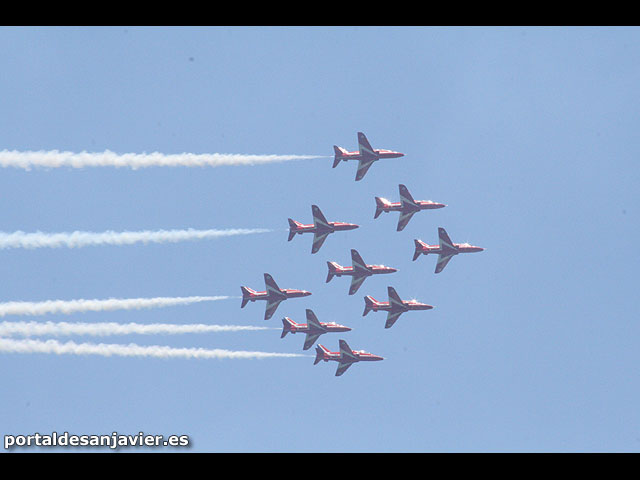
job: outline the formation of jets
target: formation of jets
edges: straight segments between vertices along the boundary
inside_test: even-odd
[[[312,205],[313,224],[304,224],[288,218],[289,228],[288,241],[292,240],[296,234],[313,233],[311,253],[316,255],[330,233],[360,228],[357,224],[327,220],[317,205]],[[374,219],[378,218],[381,213],[400,212],[396,229],[398,233],[405,228],[415,213],[424,210],[444,208],[445,204],[422,200],[415,200],[405,185],[399,184],[400,201],[395,203],[381,197],[375,197],[376,207]],[[355,180],[360,181],[374,162],[380,159],[403,157],[404,153],[383,149],[373,149],[363,132],[358,132],[358,151],[350,152],[334,144],[334,169],[341,161],[358,160],[358,165]],[[356,249],[351,249],[352,266],[342,266],[334,261],[327,261],[328,273],[325,284],[330,282],[334,276],[352,276],[348,295],[354,295],[368,276],[398,272],[397,268],[366,264]],[[364,297],[365,305],[363,317],[370,312],[387,311],[387,317],[384,328],[391,328],[403,313],[414,310],[431,310],[434,306],[414,300],[403,300],[392,286],[387,286],[388,301],[379,301],[369,295]],[[481,252],[484,248],[464,243],[453,243],[443,227],[438,227],[439,245],[429,245],[415,238],[414,262],[420,255],[438,254],[435,273],[440,273],[454,256],[461,253]],[[312,295],[309,291],[293,289],[280,289],[272,277],[264,273],[265,291],[258,291],[242,286],[242,309],[249,301],[266,300],[264,320],[270,319],[281,302],[287,299]],[[281,338],[289,334],[306,333],[303,350],[309,350],[322,334],[348,331],[352,328],[332,322],[320,322],[311,309],[306,309],[306,323],[297,323],[287,316],[282,319],[283,327]],[[314,363],[333,361],[339,363],[334,376],[341,376],[352,364],[362,361],[378,361],[384,358],[362,350],[352,350],[344,339],[339,339],[339,351],[334,353],[321,344],[316,346],[316,355]]]

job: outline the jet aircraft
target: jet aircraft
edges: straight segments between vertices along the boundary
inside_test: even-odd
[[[345,267],[341,266],[335,262],[327,262],[329,271],[326,281],[327,284],[334,276],[342,277],[343,275],[352,276],[351,287],[350,285],[349,295],[355,294],[365,279],[369,276],[376,274],[394,273],[398,269],[381,265],[367,265],[363,260],[359,253],[355,249],[351,249],[352,266]]]
[[[438,254],[438,258],[435,269],[436,274],[441,272],[445,267],[452,257],[460,253],[470,253],[483,251],[485,248],[471,245],[467,243],[458,244],[452,242],[444,228],[438,227],[439,245],[429,245],[417,239],[414,240],[415,248],[413,259],[414,261],[422,254],[426,255],[431,253]]]
[[[314,224],[310,225],[306,225],[298,222],[290,218],[288,220],[290,228],[289,232],[288,241],[292,240],[296,234],[301,235],[306,232],[313,232],[314,234],[311,253],[314,254],[319,250],[329,234],[336,231],[351,230],[358,228],[358,225],[344,222],[328,222],[318,206],[312,204],[312,213]]]
[[[433,309],[433,306],[413,300],[406,301],[401,299],[393,287],[389,286],[388,289],[389,302],[380,302],[370,296],[365,296],[365,308],[363,314],[364,317],[372,310],[375,312],[382,310],[388,312],[385,328],[390,328],[396,321],[402,313],[412,310],[426,310]]]
[[[399,184],[400,202],[393,203],[386,199],[379,197],[375,197],[376,205],[376,209],[374,219],[378,217],[382,212],[399,211],[400,215],[397,226],[397,232],[402,231],[415,213],[422,210],[444,208],[445,204],[434,202],[433,201],[415,200],[410,193],[405,185]]]
[[[316,357],[314,363],[314,365],[318,363],[322,360],[326,362],[331,361],[335,361],[339,363],[336,371],[335,376],[340,376],[354,363],[361,361],[379,361],[384,359],[383,357],[366,352],[363,350],[356,351],[351,349],[347,343],[341,339],[339,341],[340,352],[332,352],[322,345],[318,345],[316,348]]]
[[[357,181],[361,180],[374,162],[382,158],[396,158],[404,156],[404,153],[397,152],[385,149],[373,149],[363,132],[357,132],[359,150],[355,152],[350,152],[341,147],[334,145],[334,151],[335,153],[333,167],[334,169],[341,161],[358,160],[359,163],[355,179]]]
[[[323,323],[319,321],[314,313],[311,309],[306,309],[307,324],[299,324],[287,317],[282,318],[283,326],[281,337],[282,339],[289,333],[294,334],[298,332],[306,333],[303,350],[308,350],[322,334],[330,332],[344,332],[351,331],[351,328],[332,322]]]
[[[264,319],[266,320],[270,319],[281,302],[289,298],[305,297],[311,295],[311,292],[295,289],[280,289],[270,274],[264,272],[264,278],[266,291],[256,291],[245,286],[241,286],[243,296],[242,299],[241,308],[244,308],[249,301],[253,302],[257,300],[267,300]]]

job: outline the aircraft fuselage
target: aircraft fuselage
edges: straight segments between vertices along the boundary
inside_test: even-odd
[[[359,227],[358,225],[344,222],[329,222],[329,228],[321,225],[316,226],[315,224],[300,224],[296,225],[295,232],[300,235],[307,232],[312,233],[321,233],[328,232],[332,233],[336,231],[344,231],[351,230],[355,229]]]
[[[417,208],[409,204],[404,204],[401,202],[390,202],[379,206],[381,210],[386,213],[393,211],[403,212],[404,213],[415,212],[423,210],[443,208],[447,205],[437,202],[417,200],[416,202]]]
[[[456,255],[460,253],[470,253],[479,252],[484,250],[484,248],[476,246],[471,245],[466,243],[462,244],[454,243],[452,249],[448,247],[443,248],[439,245],[429,245],[419,241],[420,245],[419,253],[426,255],[429,254],[447,254]]]
[[[369,308],[375,312],[380,311],[394,312],[397,311],[426,310],[435,308],[431,305],[430,305],[414,300],[402,301],[403,307],[396,305],[392,305],[391,302],[378,301],[372,298],[372,304]]]
[[[248,300],[253,302],[257,300],[267,300],[270,298],[294,298],[303,297],[311,295],[312,293],[304,290],[292,289],[280,289],[281,294],[280,296],[276,294],[265,291],[251,291],[249,296],[246,297]]]
[[[357,270],[352,266],[348,266],[344,267],[340,266],[336,266],[333,275],[340,277],[344,275],[349,276],[368,276],[376,274],[384,274],[397,272],[397,269],[389,267],[382,265],[366,265],[367,270]]]
[[[402,157],[406,154],[403,153],[385,149],[374,149],[373,151],[376,159],[393,158],[397,158]],[[358,151],[354,152],[343,152],[340,154],[340,158],[342,161],[355,160],[370,159],[372,154],[363,154]]]

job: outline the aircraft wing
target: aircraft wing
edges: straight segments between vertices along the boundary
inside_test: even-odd
[[[312,249],[311,254],[317,253],[323,244],[330,232],[328,231],[324,231],[326,232],[315,232],[314,235],[313,240]]]
[[[435,271],[436,274],[441,272],[453,256],[452,254],[439,254],[436,266]]]
[[[340,363],[337,368],[335,375],[336,376],[340,376],[354,363]]]
[[[356,361],[360,360],[353,354],[353,351],[349,346],[345,340],[341,339],[339,341],[339,348],[342,360],[349,361],[354,362],[352,361]]]
[[[307,323],[311,330],[314,331],[320,331],[324,332],[325,330],[320,323],[315,314],[311,309],[306,309],[306,313]]]
[[[374,150],[363,132],[358,132],[357,134],[358,140],[359,152],[363,158],[378,158]]]
[[[285,296],[280,289],[271,275],[267,273],[264,273],[264,279],[267,292],[270,296],[273,295],[281,297],[285,297]]]
[[[385,328],[390,328],[396,322],[399,317],[403,312],[402,311],[399,311],[395,312],[389,312],[387,318],[385,325]]]
[[[329,229],[330,227],[329,223],[317,205],[312,205],[312,214],[315,226],[317,227],[321,227]]]
[[[270,298],[268,298],[265,310],[265,314],[264,319],[267,320],[271,318],[275,312],[278,306],[284,299],[277,299],[273,300]]]
[[[416,212],[414,211],[410,211],[412,212],[401,212],[400,215],[397,226],[397,232],[402,231]]]
[[[447,233],[445,229],[441,227],[438,228],[439,241],[440,247],[443,248],[455,250],[453,243]]]
[[[399,307],[404,310],[405,308],[404,304],[399,296],[393,287],[389,286],[388,289],[388,295],[390,304],[393,306]]]
[[[314,344],[316,340],[320,337],[321,333],[307,333],[305,339],[304,345],[303,346],[303,350],[307,350]]]
[[[405,185],[401,184],[399,186],[399,190],[401,202],[404,205],[408,205],[415,208],[419,208],[417,204]]]
[[[354,249],[351,250],[352,265],[355,272],[365,273],[369,273],[369,269],[359,253]]]
[[[352,278],[351,284],[350,286],[349,295],[352,295],[356,293],[366,278],[366,276],[362,275],[361,276],[357,275],[353,275]]]
[[[356,174],[355,180],[358,181],[362,179],[365,175],[370,167],[377,158],[373,157],[371,158],[363,158],[359,161],[358,168]]]

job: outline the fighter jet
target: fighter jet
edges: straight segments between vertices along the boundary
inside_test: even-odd
[[[301,235],[306,232],[313,232],[314,236],[311,253],[314,254],[319,250],[329,234],[337,231],[358,229],[359,225],[341,222],[328,222],[323,214],[317,205],[312,205],[312,213],[314,224],[310,225],[306,225],[298,222],[290,218],[288,220],[290,228],[289,232],[288,241],[292,240],[296,234]]]
[[[306,333],[306,337],[304,343],[303,350],[308,350],[322,334],[330,332],[342,332],[351,331],[351,328],[332,322],[324,323],[319,321],[314,313],[311,309],[306,309],[307,324],[300,324],[296,323],[288,317],[284,317],[282,320],[283,324],[283,330],[281,336],[283,339],[288,332],[294,334],[298,332]]]
[[[380,302],[370,296],[365,296],[365,308],[363,314],[364,317],[372,310],[375,312],[382,310],[388,312],[385,328],[390,328],[396,321],[402,313],[412,310],[426,310],[433,309],[433,306],[413,300],[406,301],[401,299],[393,287],[389,286],[388,289],[389,302]]]
[[[361,361],[376,361],[383,360],[383,357],[366,352],[363,350],[356,351],[351,349],[347,343],[341,339],[339,340],[340,352],[332,352],[322,345],[318,345],[316,348],[316,357],[314,363],[314,365],[318,363],[322,360],[326,362],[330,361],[335,361],[339,363],[336,371],[335,376],[340,376],[354,363]]]
[[[438,227],[439,245],[429,245],[417,239],[414,240],[415,246],[415,250],[413,258],[414,261],[422,254],[426,255],[430,253],[438,254],[438,258],[435,269],[436,274],[442,271],[453,256],[462,253],[470,253],[483,251],[485,248],[471,245],[467,243],[457,244],[452,242],[444,228]]]
[[[257,300],[267,300],[264,319],[266,320],[270,319],[281,302],[289,298],[303,297],[311,295],[312,293],[304,290],[290,289],[280,289],[270,274],[264,272],[264,278],[266,291],[257,291],[241,285],[242,295],[243,293],[241,307],[242,309],[249,301],[253,302]]]
[[[391,202],[385,198],[375,197],[376,205],[376,209],[374,219],[378,217],[382,212],[399,211],[400,215],[397,226],[397,232],[402,231],[415,213],[421,210],[442,208],[446,206],[445,204],[421,200],[415,201],[405,185],[399,184],[399,191],[401,201],[396,203]]]
[[[353,152],[349,152],[344,148],[334,145],[334,151],[335,153],[333,167],[334,169],[341,161],[358,160],[359,163],[355,179],[357,181],[361,180],[374,162],[382,158],[396,158],[404,156],[404,153],[396,152],[391,150],[381,149],[373,149],[363,132],[357,132],[359,151]]]
[[[335,262],[327,262],[329,271],[326,281],[327,284],[334,276],[340,277],[344,275],[352,276],[351,287],[350,285],[349,295],[355,294],[365,279],[369,276],[376,274],[394,273],[398,269],[381,265],[367,265],[359,254],[355,249],[351,249],[351,254],[353,266],[345,267],[341,266]]]

